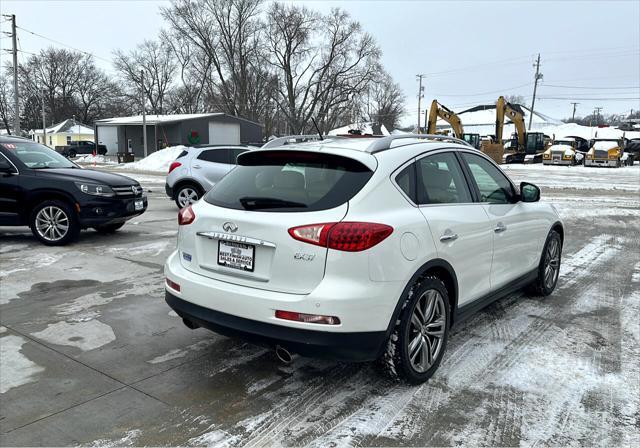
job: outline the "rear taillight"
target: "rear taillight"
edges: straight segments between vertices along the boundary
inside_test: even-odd
[[[175,161],[171,163],[169,167],[168,173],[170,173],[175,169],[183,165],[180,162],[176,161]]]
[[[321,324],[332,325],[338,325],[341,323],[339,318],[334,316],[315,315],[295,312],[288,311],[276,310],[275,317],[280,319],[300,322]]]
[[[187,225],[192,223],[195,219],[195,214],[191,206],[191,205],[188,206],[180,210],[178,216],[178,224],[182,226],[183,225]]]
[[[392,227],[384,224],[361,222],[341,222],[337,223],[324,223],[293,227],[288,230],[289,233],[294,239],[308,243],[337,250],[353,252],[366,250],[376,245],[388,237],[393,231]]]

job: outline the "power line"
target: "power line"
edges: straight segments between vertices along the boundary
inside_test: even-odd
[[[490,94],[499,93],[506,91],[514,90],[520,88],[531,86],[534,83],[528,82],[528,83],[520,85],[497,90],[471,94],[434,94],[434,96],[453,97],[466,97],[481,96]]]
[[[587,97],[539,97],[539,99],[544,100],[562,100],[564,101],[569,100],[592,101],[623,101],[636,100],[640,100],[640,97],[613,97],[609,98],[601,97],[593,97],[595,98]]]
[[[26,29],[22,27],[16,27],[24,31],[41,38],[66,47],[87,55],[91,56],[104,61],[110,63],[113,62],[109,60],[96,55],[90,52],[85,51],[58,41]]]
[[[559,85],[547,84],[542,84],[542,87],[563,88],[572,89],[595,90],[613,90],[636,89],[640,89],[640,85],[635,86],[615,87],[598,87],[576,86]]]

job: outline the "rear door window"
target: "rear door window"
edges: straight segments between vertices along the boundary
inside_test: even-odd
[[[199,160],[216,163],[229,164],[230,157],[229,154],[229,150],[220,148],[221,149],[213,149],[203,150],[198,157]]]
[[[453,152],[444,152],[425,157],[417,161],[417,188],[418,204],[438,204],[469,203],[473,202],[470,191],[461,168],[457,159]]]
[[[343,156],[310,152],[288,150],[286,151],[252,151],[242,154],[238,159],[238,166],[213,187],[204,199],[210,203],[224,208],[279,212],[300,212],[326,210],[342,205],[358,193],[371,177],[373,172],[360,162]]]

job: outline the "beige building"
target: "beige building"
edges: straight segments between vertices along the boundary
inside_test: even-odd
[[[43,143],[53,149],[63,146],[67,146],[73,141],[94,141],[94,129],[73,119],[68,119],[46,129],[46,139],[42,129],[35,129],[28,132],[31,139],[39,143]]]

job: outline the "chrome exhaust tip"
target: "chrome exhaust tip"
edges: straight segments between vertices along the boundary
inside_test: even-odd
[[[284,364],[288,365],[292,364],[293,360],[293,355],[285,348],[279,345],[277,345],[275,350],[277,358]]]

